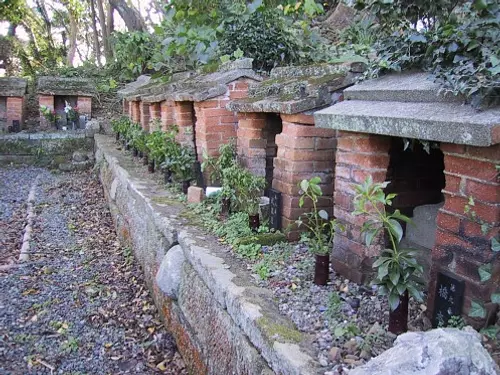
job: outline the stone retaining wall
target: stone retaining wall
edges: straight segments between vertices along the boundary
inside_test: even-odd
[[[0,135],[0,164],[6,164],[10,163],[21,164],[35,164],[45,166],[47,165],[56,167],[63,163],[70,162],[75,151],[92,152],[94,144],[94,131],[86,130],[79,131],[36,133],[21,133],[4,135]]]
[[[190,371],[195,374],[294,374],[301,375],[322,373],[311,350],[310,338],[296,330],[292,322],[280,314],[269,290],[258,287],[248,271],[216,240],[199,229],[195,220],[183,204],[172,199],[164,188],[153,180],[132,158],[117,150],[112,137],[96,134],[96,162],[104,189],[121,240],[130,245],[145,274],[147,282],[167,327],[174,336],[180,351]]]

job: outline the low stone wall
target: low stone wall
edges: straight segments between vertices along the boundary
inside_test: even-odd
[[[18,133],[14,134],[0,135],[0,164],[35,164],[43,166],[50,166],[57,167],[61,164],[66,164],[70,162],[75,151],[92,152],[94,147],[94,132],[82,130],[80,131],[56,132],[28,133]]]
[[[193,374],[294,374],[301,375],[322,373],[311,349],[311,338],[297,331],[292,322],[280,314],[270,291],[256,286],[256,282],[245,268],[228,253],[227,249],[197,227],[195,220],[182,203],[172,200],[166,190],[149,176],[143,167],[138,166],[130,157],[117,150],[111,137],[97,134],[95,138],[96,162],[120,239],[132,247],[136,258],[142,267],[158,308],[169,330],[174,336],[180,351],[188,367]]]

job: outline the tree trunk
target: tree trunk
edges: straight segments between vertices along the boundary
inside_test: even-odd
[[[69,44],[67,56],[67,62],[68,66],[73,66],[73,63],[76,52],[77,44],[78,25],[77,20],[72,11],[69,11],[69,19],[70,23],[69,28]]]
[[[96,60],[98,66],[102,66],[101,60],[101,56],[99,39],[96,22],[96,16],[94,0],[89,0],[91,11],[91,21],[93,33],[94,44],[94,48]]]
[[[129,31],[143,31],[147,29],[142,19],[138,10],[133,7],[128,5],[125,0],[109,0],[110,4],[117,10],[121,17],[124,21],[126,26]]]
[[[110,53],[109,42],[109,36],[107,32],[106,20],[103,3],[102,0],[97,0],[96,5],[97,3],[98,12],[99,16],[99,20],[101,31],[102,39],[101,37],[105,57],[106,57],[107,62],[108,61]]]

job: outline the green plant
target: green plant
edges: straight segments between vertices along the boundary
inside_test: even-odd
[[[299,207],[303,207],[306,202],[311,203],[312,207],[311,211],[300,216],[296,223],[298,227],[305,226],[308,232],[303,238],[312,253],[316,255],[325,255],[330,251],[334,238],[336,228],[343,229],[337,225],[336,220],[330,219],[328,213],[324,210],[319,210],[317,206],[319,198],[322,196],[322,190],[320,186],[321,180],[319,177],[314,177],[309,180],[302,180],[299,185],[301,190],[300,191]]]
[[[226,198],[230,198],[233,206],[236,211],[241,211],[245,212],[249,215],[256,215],[259,211],[260,196],[265,186],[266,182],[264,177],[255,176],[249,171],[236,164],[222,170],[222,195]]]
[[[131,120],[126,116],[123,116],[118,119],[115,119],[111,121],[111,125],[113,132],[118,133],[124,138],[122,139],[128,139],[133,124]]]
[[[348,339],[359,335],[361,332],[360,328],[354,323],[352,322],[348,322],[346,323],[342,323],[338,324],[333,327],[333,332],[335,336],[335,337],[339,338],[343,337]]]
[[[146,141],[146,145],[148,156],[150,161],[153,161],[159,165],[164,161],[165,155],[165,146],[166,134],[160,130],[156,130],[147,135]]]
[[[40,105],[40,112],[47,121],[52,124],[56,122],[57,121],[59,117],[54,110],[44,105]]]
[[[253,271],[257,273],[259,277],[263,280],[267,280],[272,272],[276,270],[280,265],[285,264],[286,261],[290,256],[293,250],[292,245],[283,242],[275,245],[263,254],[263,258],[257,263],[253,267]]]
[[[490,257],[490,261],[478,267],[478,272],[481,282],[484,283],[490,281],[493,276],[493,264],[500,253],[500,247],[499,234],[492,236],[490,240],[490,248],[492,252]],[[491,231],[495,228],[493,225],[479,218],[474,210],[475,202],[473,198],[469,197],[468,203],[464,206],[464,214],[473,222],[480,225],[482,234],[486,236]],[[478,301],[471,301],[471,306],[468,315],[473,318],[486,318],[486,309],[483,303]],[[490,296],[491,301],[494,303],[500,303],[500,293],[498,290],[498,277],[493,282],[495,290]],[[496,170],[499,171],[499,166],[496,166]],[[489,333],[494,329],[492,328]]]
[[[371,75],[377,75],[388,70],[398,71],[418,68],[429,71],[445,90],[451,92],[455,95],[462,94],[476,106],[492,104],[498,100],[500,85],[498,78],[500,71],[500,47],[498,43],[500,36],[500,24],[498,20],[500,5],[497,0],[459,1],[445,0],[433,1],[409,2],[405,0],[369,0],[358,2],[359,7],[369,9],[380,21],[381,29],[380,36],[374,46],[378,56],[371,68]]]
[[[146,133],[139,124],[132,124],[129,132],[130,134],[130,143],[129,141],[130,146],[135,148],[137,151],[144,152],[146,151],[146,143],[147,135]]]
[[[466,324],[464,320],[461,316],[457,316],[455,315],[450,317],[447,323],[447,327],[462,329],[466,326]]]
[[[416,259],[416,251],[412,249],[401,249],[400,245],[403,235],[403,230],[399,220],[411,224],[411,219],[396,210],[392,213],[387,212],[387,207],[392,205],[392,200],[397,194],[385,195],[384,189],[389,183],[374,183],[372,177],[368,176],[363,183],[354,186],[356,193],[354,200],[355,210],[352,215],[364,215],[366,219],[361,229],[367,246],[371,245],[379,233],[385,233],[388,237],[390,247],[383,250],[373,264],[373,268],[377,269],[377,274],[373,283],[379,286],[379,293],[388,296],[390,309],[393,311],[397,309],[400,303],[400,297],[407,292],[418,301],[423,301],[422,285],[418,279],[422,275],[423,269]]]
[[[223,170],[224,170],[233,166],[236,164],[236,146],[235,142],[232,138],[228,143],[221,144],[219,147],[219,157],[212,157],[208,155],[205,149],[203,151],[203,161],[201,165],[202,172],[209,171],[210,183],[213,184],[221,183],[223,178]]]
[[[329,321],[334,321],[340,318],[341,314],[342,301],[338,293],[339,292],[334,291],[330,293],[328,300],[328,304],[327,309],[325,312],[325,315]]]
[[[261,246],[260,244],[250,243],[252,244],[237,245],[235,248],[236,253],[242,256],[253,260],[258,258],[260,256],[261,252]]]
[[[169,156],[170,163],[170,167],[175,176],[182,181],[191,181],[194,177],[193,165],[195,161],[194,151],[189,147],[181,146],[179,150],[178,154]]]

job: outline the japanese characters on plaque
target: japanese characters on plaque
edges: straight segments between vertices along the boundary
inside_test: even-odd
[[[432,323],[433,327],[444,326],[448,326],[448,320],[453,316],[460,316],[462,312],[463,301],[465,284],[463,280],[460,280],[442,272],[438,272],[434,305],[434,311]]]
[[[270,210],[269,217],[270,215],[269,221],[270,229],[281,230],[281,193],[273,188],[269,189]]]

